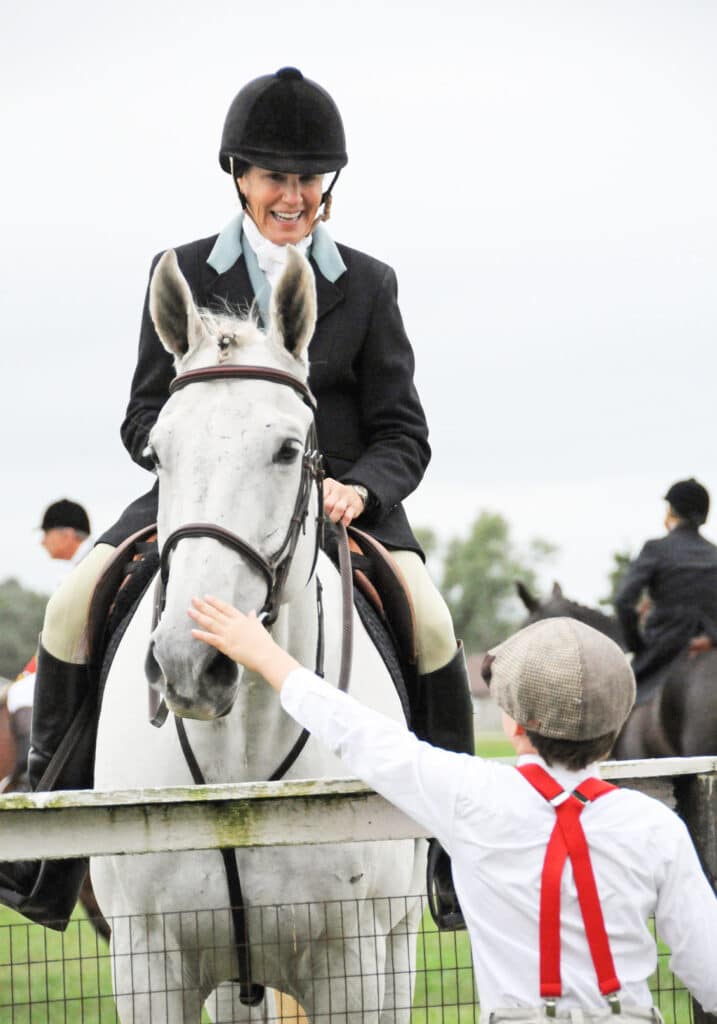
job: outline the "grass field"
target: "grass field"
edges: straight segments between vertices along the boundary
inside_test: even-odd
[[[81,910],[77,911],[66,932],[61,934],[32,925],[6,908],[0,907],[0,1024],[115,1024],[117,1018],[112,997],[111,972],[107,943],[97,937]],[[465,933],[438,933],[426,912],[418,942],[418,963],[412,1020],[416,1024],[465,1024],[478,1020],[478,1008],[475,1000],[469,941]],[[675,981],[668,968],[666,951],[662,949],[658,971],[653,981],[653,989],[667,1024],[688,1024],[692,1021],[690,1000],[685,990],[675,991]],[[505,757],[513,754],[511,745],[499,734],[486,734],[479,739],[477,752],[484,757]]]

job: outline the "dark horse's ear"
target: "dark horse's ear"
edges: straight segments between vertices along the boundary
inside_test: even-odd
[[[307,260],[303,258],[295,247],[287,246],[287,260],[285,268],[272,293],[270,316],[271,327],[280,342],[295,358],[300,358],[314,333],[316,317],[316,290],[313,272]]]
[[[162,344],[178,360],[185,356],[190,349],[199,345],[204,336],[204,330],[195,306],[191,291],[179,267],[174,250],[168,250],[160,258],[153,273],[150,285],[149,304],[150,314]]]
[[[563,593],[562,589],[560,585],[557,581],[554,581],[552,591],[552,597],[556,599],[563,598]]]
[[[536,611],[540,606],[540,601],[532,595],[525,584],[521,581],[516,581],[515,585],[519,597],[526,608],[531,613]]]

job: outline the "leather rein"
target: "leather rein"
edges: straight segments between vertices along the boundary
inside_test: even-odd
[[[301,532],[305,532],[312,484],[317,488],[316,544],[310,577],[314,575],[323,526],[323,471],[315,423],[313,418],[305,444],[300,483],[286,536],[273,555],[266,557],[233,532],[212,523],[196,522],[179,527],[166,538],[160,554],[160,570],[155,590],[152,630],[156,627],[165,604],[171,553],[180,540],[203,537],[215,539],[244,557],[265,577],[267,596],[259,616],[267,627],[276,621],[284,588]],[[221,849],[228,883],[239,969],[240,1001],[246,1005],[257,1005],[263,998],[264,988],[251,980],[251,965],[246,914],[234,849]],[[258,366],[225,365],[202,368],[178,375],[169,386],[170,395],[193,383],[233,379],[263,380],[292,388],[315,414],[316,401],[306,385],[289,373],[276,369]],[[342,596],[342,641],[338,689],[348,691],[352,656],[353,587],[348,542],[345,527],[339,527],[339,562]],[[193,751],[182,719],[175,715],[175,725],[182,750],[195,784],[207,784]],[[321,582],[316,578],[318,629],[315,669],[317,675],[323,676],[324,648],[324,621]],[[304,728],[289,752],[270,777],[269,782],[281,779],[298,758],[310,735]],[[166,719],[168,712],[165,702],[154,688],[150,688],[150,721],[160,727]]]

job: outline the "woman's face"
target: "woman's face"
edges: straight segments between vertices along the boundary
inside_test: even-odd
[[[252,165],[246,173],[237,179],[240,188],[248,204],[249,212],[263,236],[275,244],[295,244],[307,236],[315,220],[321,201],[323,185],[323,174],[293,174],[268,170]]]

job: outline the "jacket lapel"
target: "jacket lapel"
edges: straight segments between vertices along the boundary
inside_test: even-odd
[[[314,260],[310,259],[315,276],[317,296],[317,322],[337,305],[345,299],[344,284],[346,275],[344,273],[334,284],[327,280],[322,274]]]
[[[244,258],[242,256],[226,271],[219,274],[207,263],[203,263],[202,270],[205,297],[208,305],[212,300],[217,300],[221,303],[227,302],[234,307],[251,307],[255,297]]]
[[[242,256],[226,271],[219,274],[208,264],[204,263],[202,268],[205,302],[209,305],[212,301],[227,302],[231,305],[250,308],[255,299],[255,294],[251,284],[244,257]],[[311,260],[315,276],[317,296],[317,320],[321,319],[345,299],[344,284],[345,274],[334,283],[327,280],[322,274],[315,262]]]

